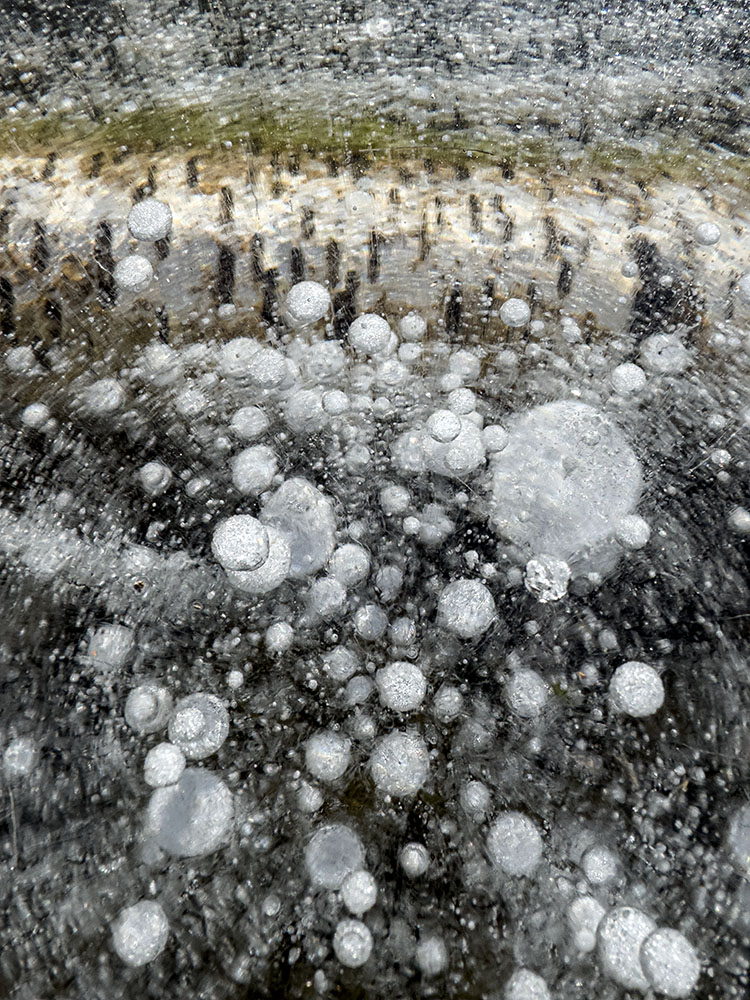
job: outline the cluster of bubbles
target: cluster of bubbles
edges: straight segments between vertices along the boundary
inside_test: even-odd
[[[684,373],[691,357],[671,333],[647,338],[637,360],[614,364],[603,389],[560,393],[561,397],[502,414],[487,402],[486,350],[429,337],[425,320],[411,312],[396,324],[369,312],[354,319],[343,342],[332,336],[330,291],[312,280],[292,286],[283,305],[287,335],[272,345],[248,336],[176,347],[155,341],[142,350],[128,374],[75,384],[73,394],[81,418],[121,424],[142,394],[156,394],[213,463],[206,473],[184,473],[169,456],[153,456],[138,469],[135,485],[155,512],[177,491],[202,504],[208,529],[206,592],[217,608],[233,602],[257,623],[268,670],[319,643],[321,668],[302,696],[323,701],[332,691],[345,707],[343,720],[312,728],[300,743],[302,761],[294,779],[297,810],[308,830],[300,863],[312,893],[328,895],[332,912],[330,948],[341,968],[360,969],[375,959],[381,934],[375,918],[384,887],[368,864],[374,850],[354,821],[341,815],[339,795],[355,771],[364,775],[380,809],[403,809],[432,786],[441,741],[470,717],[471,688],[450,677],[439,654],[432,663],[418,600],[431,601],[432,626],[453,665],[467,663],[502,625],[509,592],[522,591],[539,611],[601,586],[622,561],[650,545],[651,527],[637,511],[643,493],[643,466],[623,429],[644,404],[650,380]],[[146,748],[142,778],[150,791],[142,825],[142,858],[200,859],[226,848],[246,822],[225,763],[216,763],[238,719],[237,694],[248,683],[245,668],[228,672],[225,691],[193,690],[175,700],[168,683],[146,679],[131,689],[124,703],[124,720]],[[588,841],[577,857],[582,882],[568,889],[562,906],[575,952],[596,955],[601,972],[626,989],[686,998],[697,984],[702,963],[688,938],[629,902],[636,894],[605,836]],[[468,768],[457,786],[456,808],[472,827],[493,882],[512,896],[516,880],[540,885],[561,870],[560,840],[549,835],[554,818],[529,814],[518,795],[515,809],[493,788],[490,774]],[[565,693],[523,657],[510,658],[503,678],[506,709],[537,752],[548,720],[565,711]],[[670,699],[656,656],[653,663],[626,659],[611,673],[597,718],[648,720]],[[171,922],[157,899],[142,899],[124,908],[111,925],[113,949],[131,967],[153,962],[167,946]],[[88,639],[87,661],[116,674],[138,642],[132,628],[110,623]],[[453,961],[450,941],[428,924],[413,945],[410,959],[424,978],[444,975]],[[134,239],[153,242],[169,235],[172,215],[164,204],[148,198],[133,207],[127,224]],[[434,860],[425,842],[409,839],[398,845],[397,864],[409,883],[429,878]],[[505,1000],[542,1000],[552,995],[543,975],[519,964],[505,985]],[[8,743],[2,760],[6,776],[19,780],[36,767],[37,747],[23,736]],[[745,805],[733,817],[727,843],[736,864],[750,871],[750,812]],[[153,277],[148,258],[133,253],[116,264],[115,281],[136,292]],[[51,435],[58,427],[47,404],[33,401],[21,414],[26,430]],[[507,298],[498,314],[509,331],[528,329],[532,310],[521,298]],[[460,737],[480,758],[489,744],[487,729],[474,720]],[[574,319],[561,323],[561,339],[580,360],[585,354]],[[14,374],[35,375],[34,364],[17,349],[6,358]],[[727,521],[736,534],[750,533],[750,514],[734,507]],[[422,553],[430,580],[414,581],[413,552]],[[706,223],[695,234],[707,246],[719,239]],[[605,690],[597,673],[581,671],[586,682]],[[28,551],[13,541],[30,566]]]

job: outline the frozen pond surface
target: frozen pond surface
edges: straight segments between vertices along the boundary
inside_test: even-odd
[[[748,14],[739,4],[468,5],[194,3],[23,4],[0,14],[8,55],[0,67],[0,584],[5,618],[0,633],[0,995],[15,998],[439,997],[492,1000],[679,997],[742,1000],[750,987],[750,576],[750,202],[746,190]]]

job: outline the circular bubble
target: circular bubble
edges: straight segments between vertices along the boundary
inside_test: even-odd
[[[158,846],[168,853],[180,857],[202,856],[213,852],[226,841],[230,831],[234,813],[232,796],[223,781],[212,772],[202,769],[186,768],[175,784],[155,789],[148,803],[146,827]]]
[[[161,906],[154,900],[143,900],[122,910],[112,926],[112,942],[114,950],[126,965],[137,967],[145,965],[157,958],[166,945],[169,935],[169,922]]]
[[[152,242],[166,238],[170,233],[172,225],[172,212],[167,204],[156,199],[146,198],[133,205],[128,215],[127,222],[128,228],[132,236],[137,240]]]
[[[323,888],[332,889],[340,889],[348,875],[363,868],[364,852],[362,844],[358,836],[347,826],[337,823],[324,826],[317,830],[310,840],[305,851],[305,862],[308,873],[313,883]]]

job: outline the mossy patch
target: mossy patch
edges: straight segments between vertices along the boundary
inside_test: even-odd
[[[475,131],[436,119],[432,124],[418,125],[402,116],[367,114],[355,117],[334,116],[329,118],[295,109],[283,114],[260,109],[260,103],[249,98],[241,108],[215,109],[199,106],[158,106],[125,113],[111,113],[94,120],[82,115],[55,113],[17,117],[0,122],[0,156],[44,156],[50,152],[84,156],[103,152],[109,161],[124,153],[144,155],[166,153],[199,155],[204,161],[234,153],[337,159],[343,165],[423,160],[436,167],[451,167],[464,177],[474,164],[496,164],[505,171],[523,170],[538,173],[582,177],[617,175],[632,181],[650,182],[662,177],[698,184],[746,182],[750,173],[750,158],[700,145],[696,140],[664,137],[658,147],[649,149],[624,139],[584,143],[558,138],[543,138],[500,127],[481,139]]]

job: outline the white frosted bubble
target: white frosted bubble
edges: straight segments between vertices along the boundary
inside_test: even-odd
[[[651,532],[648,523],[638,515],[626,515],[619,522],[616,528],[615,537],[626,549],[633,550],[641,549],[648,543]]]
[[[333,946],[336,957],[341,964],[349,968],[358,968],[364,965],[370,957],[373,947],[373,939],[371,933],[365,924],[360,921],[351,919],[346,919],[339,921],[336,927],[333,940]]]
[[[459,579],[447,585],[440,594],[438,605],[438,616],[442,625],[465,639],[475,638],[487,630],[495,618],[495,605],[491,594],[487,587],[478,581],[469,579]]]
[[[385,486],[381,490],[379,496],[380,503],[383,510],[387,515],[399,515],[404,513],[408,510],[411,500],[410,493],[405,487],[393,484]]]
[[[260,520],[267,525],[272,525],[285,535],[290,548],[291,558],[289,572],[292,578],[301,579],[320,570],[327,562],[334,549],[336,522],[332,506],[328,499],[306,480],[299,478],[293,478],[285,481],[265,503],[260,514]]]
[[[750,511],[743,507],[738,506],[731,511],[727,519],[729,528],[735,533],[741,535],[746,535],[750,534]]]
[[[323,805],[325,800],[322,791],[318,788],[305,781],[301,782],[297,795],[297,805],[300,810],[305,813],[312,814],[318,811]]]
[[[506,696],[511,710],[520,717],[526,719],[535,719],[544,711],[549,694],[548,686],[540,675],[531,669],[522,668],[515,670],[506,687]]]
[[[166,491],[170,484],[172,479],[172,474],[170,469],[162,463],[157,461],[153,461],[145,464],[139,469],[139,478],[144,492],[151,496],[157,496],[162,494]]]
[[[21,420],[24,426],[30,427],[34,429],[39,429],[46,423],[50,415],[49,407],[42,403],[32,403],[25,407],[21,415]]]
[[[640,960],[640,949],[646,939],[656,928],[654,921],[643,912],[633,907],[619,906],[611,910],[600,922],[597,934],[598,953],[602,972],[627,989],[634,989],[644,992],[648,990],[649,984],[643,973]]]
[[[467,814],[477,820],[483,819],[491,806],[491,798],[489,790],[483,782],[476,780],[466,782],[462,787],[459,796],[462,808]]]
[[[617,878],[619,870],[618,857],[604,845],[594,844],[586,850],[581,860],[581,867],[591,887],[600,887],[611,883]]]
[[[275,589],[282,584],[289,574],[291,559],[291,550],[286,536],[274,528],[268,526],[268,554],[266,560],[254,570],[225,570],[227,578],[233,586],[247,593],[258,594],[266,593]]]
[[[709,222],[705,222],[698,225],[695,230],[695,238],[697,243],[701,245],[708,246],[714,245],[719,242],[721,235],[721,230],[715,223]]]
[[[566,595],[571,574],[570,568],[567,562],[553,556],[543,554],[528,561],[525,568],[524,583],[527,590],[542,603],[548,603],[560,600]]]
[[[516,970],[507,981],[504,991],[504,1000],[551,1000],[551,993],[544,979],[529,969],[523,968]]]
[[[540,405],[509,420],[509,442],[502,452],[493,456],[493,523],[499,533],[515,544],[530,549],[532,554],[546,554],[570,563],[573,558],[610,538],[619,520],[634,509],[642,490],[642,470],[639,462],[618,428],[602,414],[586,404],[570,400]]]
[[[499,425],[488,425],[482,431],[482,438],[485,448],[490,452],[502,452],[508,443],[509,435],[506,429]]]
[[[206,769],[186,768],[175,785],[155,789],[148,803],[146,829],[153,837],[158,846],[168,853],[180,857],[200,856],[213,852],[225,842],[230,832],[234,813],[232,796],[223,781],[216,775]]]
[[[305,862],[308,873],[313,883],[325,889],[339,889],[348,875],[363,868],[364,852],[360,839],[349,827],[342,824],[334,823],[322,827],[312,836],[305,850]]]
[[[144,764],[144,779],[148,785],[155,788],[171,785],[178,781],[186,766],[185,756],[179,748],[168,742],[163,742],[152,748],[146,756]]]
[[[479,358],[473,350],[467,349],[460,349],[452,352],[449,358],[449,365],[450,373],[457,376],[460,380],[458,385],[451,385],[448,389],[448,384],[443,382],[446,391],[450,392],[454,389],[459,388],[461,383],[467,381],[472,381],[478,377],[481,371],[481,363]]]
[[[341,890],[344,903],[348,910],[355,915],[360,915],[370,910],[375,904],[377,897],[377,883],[371,874],[363,869],[350,873],[343,882]]]
[[[125,392],[121,385],[113,378],[105,378],[95,382],[86,389],[83,395],[83,401],[86,408],[92,413],[98,416],[103,416],[111,414],[120,409],[125,400]]]
[[[621,268],[621,272],[624,277],[629,278],[636,277],[639,272],[638,264],[634,261],[625,261]]]
[[[520,299],[516,298],[511,298],[502,304],[500,311],[500,317],[503,323],[510,327],[519,328],[525,326],[529,321],[531,317],[531,312],[527,303]]]
[[[363,546],[353,543],[347,543],[337,548],[332,554],[328,568],[329,573],[347,587],[353,587],[367,579],[370,569],[370,554]]]
[[[170,741],[176,745],[190,759],[203,759],[215,753],[223,744],[229,734],[229,719],[227,711],[221,701],[213,695],[201,691],[180,699],[176,705],[168,727]]]
[[[268,627],[265,634],[265,643],[268,650],[272,653],[279,655],[289,650],[294,642],[295,634],[293,627],[289,624],[285,622],[277,622]]]
[[[363,704],[369,698],[373,691],[375,686],[371,678],[365,675],[359,675],[350,679],[347,683],[344,692],[344,702],[349,706],[353,706]],[[364,738],[370,739],[374,732],[363,734]],[[362,721],[362,715],[358,718]]]
[[[241,451],[232,461],[232,480],[235,487],[242,494],[257,494],[266,490],[272,483],[278,467],[277,459],[274,450],[266,445],[255,445]]]
[[[328,419],[323,404],[323,399],[320,391],[311,390],[299,390],[289,397],[284,406],[284,420],[291,430],[298,434],[307,433],[314,433],[321,430],[326,424]]]
[[[167,204],[156,199],[146,198],[132,206],[128,215],[127,222],[128,228],[132,236],[137,240],[153,242],[165,238],[170,232],[172,225],[172,212]]]
[[[728,849],[733,860],[745,874],[750,874],[750,803],[739,807],[734,813],[730,821],[728,833]]]
[[[343,682],[347,680],[360,670],[360,661],[358,655],[350,648],[343,646],[338,646],[322,655],[324,669],[334,681]]]
[[[159,387],[169,385],[178,379],[182,370],[182,364],[178,353],[168,345],[159,340],[150,342],[144,349],[141,361],[140,372],[142,378]]]
[[[380,568],[375,575],[375,583],[380,599],[385,603],[389,603],[395,600],[402,588],[404,575],[402,570],[398,566],[392,565],[387,565]]]
[[[348,332],[348,340],[354,350],[369,356],[380,354],[387,350],[392,340],[392,332],[388,323],[384,318],[375,314],[363,314],[353,321]]]
[[[8,369],[15,374],[27,374],[32,372],[36,367],[36,359],[33,349],[29,346],[25,345],[21,345],[10,349],[5,356],[5,362]]]
[[[246,378],[250,376],[253,360],[262,348],[258,342],[250,338],[239,337],[235,338],[223,345],[220,351],[217,365],[219,373],[233,378]]]
[[[609,690],[610,701],[615,710],[637,718],[649,717],[660,709],[664,701],[664,686],[656,670],[647,664],[636,661],[630,661],[623,664],[616,669],[610,681]]]
[[[536,824],[521,812],[509,811],[499,814],[491,825],[487,840],[487,848],[492,862],[507,874],[515,876],[528,875],[532,873],[541,861],[543,848],[542,839]]]
[[[269,419],[264,410],[257,406],[247,406],[239,409],[234,413],[230,422],[230,427],[236,435],[246,441],[253,441],[262,436],[267,430],[269,426]]]
[[[169,935],[169,922],[161,906],[154,900],[143,900],[122,910],[112,925],[112,942],[114,950],[123,962],[132,967],[139,967],[150,963],[160,955],[166,945]]]
[[[626,396],[641,391],[646,385],[646,375],[642,368],[633,363],[624,363],[619,365],[612,371],[611,378],[612,386],[615,392],[622,396]]]
[[[407,712],[416,710],[421,705],[426,693],[426,681],[423,673],[415,664],[405,661],[397,661],[389,664],[377,671],[376,676],[376,681],[381,701],[386,707],[398,712]]]
[[[750,273],[746,273],[740,277],[737,283],[737,292],[741,299],[746,303],[750,303]]]
[[[399,323],[399,334],[404,341],[411,342],[418,342],[424,337],[427,327],[425,320],[415,312],[412,311],[402,318]]]
[[[687,939],[677,930],[666,928],[661,928],[654,931],[646,938],[641,947],[640,954],[641,965],[649,982],[656,992],[671,998],[683,998],[688,997],[696,985],[700,974],[700,961],[694,949]]]
[[[470,388],[458,388],[449,392],[448,401],[448,407],[453,413],[461,415],[466,415],[473,412],[476,406],[476,395]]]
[[[658,374],[680,374],[687,370],[692,362],[692,357],[690,352],[684,345],[678,336],[674,334],[655,334],[645,339],[641,345],[640,356],[641,360],[647,369]]]
[[[125,720],[131,729],[140,734],[150,734],[161,730],[166,727],[172,707],[172,698],[168,691],[163,687],[153,682],[146,682],[133,689],[128,696],[125,704],[124,713]]]
[[[428,935],[421,939],[415,951],[415,964],[423,976],[430,977],[440,975],[448,967],[448,952],[444,940],[436,935]]]
[[[300,328],[316,322],[326,316],[331,306],[331,297],[327,289],[322,285],[313,281],[302,281],[292,286],[286,298],[286,309],[291,325],[296,328]]]
[[[461,431],[461,422],[458,416],[450,410],[437,410],[427,419],[426,428],[430,436],[436,441],[443,443],[447,443],[456,439]]]
[[[409,842],[402,847],[399,853],[399,864],[406,875],[410,878],[416,878],[425,874],[430,864],[430,855],[425,845],[418,842]]]
[[[332,416],[340,416],[350,410],[350,401],[348,395],[341,390],[329,390],[322,395],[322,406],[326,413]]]
[[[567,912],[567,918],[573,940],[574,945],[579,952],[589,953],[596,948],[597,940],[597,929],[606,912],[605,908],[598,900],[591,896],[582,896],[575,899],[570,905]]]
[[[36,743],[30,736],[18,736],[9,742],[3,753],[3,771],[7,779],[24,778],[31,774],[39,761],[39,751]]]
[[[423,741],[415,735],[405,732],[395,731],[378,739],[370,759],[370,769],[375,785],[386,794],[398,796],[410,796],[416,794],[427,780],[429,773],[429,758],[427,748]]]
[[[263,565],[269,555],[269,537],[267,528],[251,515],[234,515],[220,523],[213,532],[211,545],[214,556],[225,570],[253,570]]]
[[[175,410],[181,416],[187,419],[192,419],[197,417],[206,410],[209,404],[209,400],[205,393],[194,386],[189,386],[178,394],[175,400]]]
[[[351,740],[345,735],[328,730],[324,730],[315,734],[307,740],[305,747],[305,761],[308,769],[312,775],[322,781],[329,782],[335,781],[343,775],[347,769],[351,760]]]
[[[104,668],[115,669],[123,666],[133,650],[135,638],[133,630],[125,626],[113,624],[105,624],[96,629],[87,644],[87,654],[93,663]]]
[[[458,717],[461,713],[463,705],[463,697],[460,691],[455,686],[448,684],[443,684],[437,692],[433,700],[433,711],[438,720],[445,723],[451,722]]]
[[[357,609],[354,618],[354,627],[358,636],[365,641],[376,641],[384,635],[388,626],[388,618],[384,611],[375,604],[366,604]]]
[[[113,271],[113,276],[117,286],[128,291],[135,292],[144,290],[151,282],[154,274],[152,265],[146,257],[136,254],[131,254],[117,262]]]

